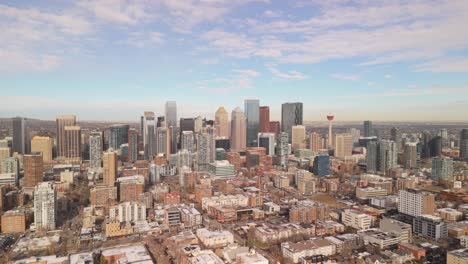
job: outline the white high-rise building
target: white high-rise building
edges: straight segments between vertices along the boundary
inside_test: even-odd
[[[98,132],[94,131],[92,132],[91,132],[89,137],[89,141],[90,167],[93,168],[98,168],[102,167],[102,161],[103,143],[103,139],[102,132]]]
[[[392,169],[398,166],[397,161],[398,156],[397,158],[398,153],[397,150],[397,146],[395,142],[390,140],[382,140],[379,145],[379,146],[378,169],[385,174],[387,174],[388,170]]]
[[[341,158],[343,159],[348,156],[352,156],[353,144],[353,136],[350,134],[336,134],[334,143],[335,145],[335,157]]]
[[[289,134],[286,132],[281,132],[279,135],[277,147],[277,155],[280,159],[280,164],[283,168],[284,167],[287,165],[288,158],[289,152],[290,154],[289,139]]]
[[[215,129],[212,127],[207,127],[203,132],[197,135],[197,165],[199,171],[203,170],[207,170],[209,164],[214,162],[215,158]]]
[[[159,154],[165,154],[167,159],[168,157],[169,159],[169,140],[168,129],[165,127],[159,127],[157,128],[156,129],[156,153]]]
[[[193,131],[184,131],[182,132],[181,145],[181,149],[183,149],[187,150],[192,153],[195,152],[195,140]]]
[[[41,182],[35,187],[34,194],[34,225],[37,230],[54,230],[56,227],[56,203],[57,197],[55,188],[52,182]]]
[[[155,135],[156,129],[156,123],[155,116],[154,112],[145,112],[144,114],[143,127],[144,132],[143,136],[143,140],[145,156],[146,160],[151,158],[157,154],[156,145],[156,139]]]
[[[399,190],[399,197],[398,210],[400,213],[416,217],[421,215],[428,214],[430,215],[434,213],[436,208],[434,195],[417,190],[413,189],[409,189],[405,190]]]
[[[109,217],[112,219],[116,218],[121,222],[134,222],[142,220],[146,220],[146,206],[143,204],[138,203],[134,202],[124,202],[110,208],[109,211]]]
[[[291,139],[292,145],[292,149],[294,150],[301,149],[305,149],[306,147],[306,131],[305,126],[302,125],[292,126],[292,141]]]

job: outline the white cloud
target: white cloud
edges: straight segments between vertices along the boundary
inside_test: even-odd
[[[281,16],[282,12],[280,11],[267,10],[266,11],[265,10],[263,14],[265,17],[272,18],[276,18]]]
[[[151,18],[151,16],[147,9],[149,2],[142,0],[82,0],[77,2],[77,6],[85,9],[91,12],[98,18],[102,20],[115,23],[130,24],[135,24],[140,21]]]
[[[247,75],[252,77],[256,77],[260,76],[260,73],[256,71],[248,69],[239,69],[235,70],[232,70],[235,72]]]
[[[428,72],[445,73],[449,72],[454,73],[468,72],[468,58],[449,58],[445,59],[440,59],[434,60],[417,65],[413,68],[417,71],[422,72]]]
[[[390,74],[385,74],[384,77],[386,79],[391,79],[393,76]]]
[[[276,76],[285,79],[298,80],[302,80],[307,78],[307,76],[298,71],[294,70],[287,72],[288,73],[282,72],[272,66],[268,66],[268,69]]]
[[[149,47],[155,45],[161,45],[164,41],[164,34],[160,32],[156,32],[154,31],[150,32],[146,32],[136,31],[138,32],[133,32],[129,33],[128,39],[119,41],[117,43],[130,45],[141,48],[145,47]]]
[[[331,77],[337,79],[351,81],[357,81],[359,80],[359,76],[357,75],[347,75],[335,73],[336,74],[332,74]]]

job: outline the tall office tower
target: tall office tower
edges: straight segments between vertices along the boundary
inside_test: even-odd
[[[28,127],[26,118],[20,117],[16,117],[12,118],[13,137],[13,141],[12,148],[13,152],[17,152],[22,154],[26,154],[30,152],[30,143]]]
[[[35,187],[39,182],[43,181],[43,175],[44,171],[42,154],[40,153],[31,153],[23,156],[24,162],[23,160],[24,172],[24,187]]]
[[[430,132],[428,131],[423,131],[420,143],[421,143],[421,155],[420,153],[421,158],[430,158],[432,154],[431,146],[432,144],[432,136]]]
[[[130,162],[134,162],[138,160],[138,151],[139,135],[137,130],[133,128],[130,128],[128,132],[128,155],[127,160]]]
[[[442,141],[442,148],[446,148],[449,147],[449,140],[448,133],[447,129],[441,129],[439,132],[439,136],[441,137]]]
[[[70,162],[79,162],[81,159],[81,128],[78,126],[65,126],[64,130],[65,140],[65,159]]]
[[[169,148],[169,132],[167,128],[165,127],[160,127],[156,128],[156,153],[159,154],[163,154],[165,155],[168,160],[169,158],[169,153],[170,155]]]
[[[402,138],[400,129],[397,127],[393,127],[391,130],[391,140],[395,142],[396,143],[397,151],[397,152],[401,152],[402,148]]]
[[[219,107],[215,114],[215,121],[216,133],[218,137],[229,138],[229,122],[228,113],[223,106]]]
[[[289,145],[289,137],[287,132],[280,132],[278,137],[277,150],[277,155],[279,158],[280,162],[280,166],[285,167],[287,166],[288,158],[289,152],[290,154]]]
[[[302,125],[292,126],[292,148],[293,150],[304,149],[306,148],[306,131],[305,126]]]
[[[363,127],[364,131],[364,137],[369,137],[373,136],[373,134],[372,121],[366,120],[368,121],[364,121]]]
[[[270,132],[270,110],[269,106],[261,106],[259,109],[260,115],[259,119],[260,118],[259,132],[263,133],[267,133]]]
[[[158,116],[157,119],[156,127],[166,127],[165,117],[163,116]]]
[[[194,132],[196,133],[200,133],[202,129],[205,125],[205,120],[200,116],[199,116],[194,119]]]
[[[417,168],[417,144],[413,142],[408,142],[410,143],[406,143],[405,146],[403,156],[403,164],[405,169]]]
[[[187,150],[192,153],[196,152],[195,151],[195,139],[193,131],[184,131],[182,132],[181,145],[181,149],[183,149]]]
[[[41,182],[35,187],[34,194],[34,225],[37,230],[54,230],[56,227],[56,219],[57,213],[56,209],[57,201],[57,194],[53,182]]]
[[[44,162],[45,161],[50,161],[54,158],[52,158],[53,143],[53,139],[49,137],[45,137],[35,136],[31,141],[31,152],[41,152],[43,157]]]
[[[271,133],[259,133],[258,138],[258,147],[262,147],[266,149],[266,154],[272,156],[275,154],[275,134]]]
[[[366,150],[366,159],[367,167],[366,171],[369,173],[376,173],[378,170],[378,165],[379,147],[379,143],[375,141],[370,141],[367,143]]]
[[[169,150],[168,153],[173,154],[174,154],[177,152],[178,148],[178,141],[179,143],[178,134],[178,128],[173,126],[172,126],[168,128],[169,142],[168,141],[169,146]]]
[[[103,157],[103,184],[109,186],[114,186],[116,178],[117,178],[117,152],[112,149],[107,150],[109,151],[104,152]]]
[[[231,149],[234,151],[239,151],[246,148],[246,140],[247,126],[243,111],[238,107],[232,111],[231,122]]]
[[[295,103],[286,103],[282,104],[282,108],[281,131],[284,132],[288,133],[288,136],[291,141],[292,139],[292,127],[298,125],[303,125],[303,103],[297,102]]]
[[[110,127],[110,129],[109,148],[118,149],[119,149],[122,144],[124,144],[128,143],[128,135],[129,125],[118,124]]]
[[[156,137],[155,139],[156,123],[155,116],[154,112],[145,112],[144,115],[144,128],[143,143],[144,147],[145,159],[150,159],[157,154],[156,147]]]
[[[144,134],[144,116],[141,116],[140,119],[140,128],[139,133],[142,138]]]
[[[335,153],[335,157],[342,158],[342,159],[348,156],[352,156],[353,144],[353,138],[351,134],[336,134],[335,137],[335,147],[334,145]]]
[[[81,132],[81,145],[82,159],[85,160],[89,160],[89,139],[91,131],[88,129],[82,129]]]
[[[214,139],[215,135],[214,128],[209,127],[210,130],[208,130],[197,135],[197,163],[198,171],[206,171],[208,168],[210,163],[214,163],[215,152],[215,148]]]
[[[322,143],[322,138],[319,133],[313,132],[309,134],[309,146],[311,150],[315,153],[318,153],[319,150],[323,148]]]
[[[102,162],[103,142],[103,136],[102,132],[94,131],[93,130],[90,134],[89,140],[90,152],[90,167],[93,168],[101,168],[102,166]]]
[[[460,155],[459,155],[461,159],[466,160],[468,160],[468,129],[462,129],[461,133],[460,134]]]
[[[356,145],[359,143],[360,134],[360,130],[355,128],[351,128],[350,130],[349,128],[349,134],[351,134],[353,138],[353,144]]]
[[[65,115],[63,116],[58,116],[56,119],[56,141],[57,157],[62,159],[65,158],[67,152],[66,148],[67,144],[66,145],[65,128],[67,126],[75,126],[76,124],[76,117],[73,115]]]
[[[167,101],[165,105],[165,114],[166,126],[169,127],[177,127],[177,105],[175,101]]]
[[[269,127],[269,131],[270,133],[274,133],[276,135],[274,136],[278,136],[281,131],[281,126],[279,121],[270,121]]]
[[[378,166],[379,171],[385,174],[387,174],[389,170],[394,168],[397,167],[397,156],[396,143],[390,140],[382,140],[379,145],[379,149]]]
[[[247,120],[247,141],[246,143],[248,147],[255,147],[258,145],[257,140],[258,135],[259,131],[259,123],[260,119],[259,108],[259,100],[245,100],[244,110],[245,112],[245,116]]]
[[[182,137],[182,132],[185,131],[193,131],[195,134],[195,119],[193,118],[181,118],[180,121],[180,137]]]
[[[440,157],[442,154],[442,139],[440,136],[436,136],[431,139],[430,143],[431,157]]]
[[[435,201],[435,196],[431,194],[423,192],[419,190],[413,189],[408,189],[404,190],[399,190],[399,198],[398,209],[399,213],[405,214],[407,215],[416,217],[422,215],[427,215],[425,214],[431,215],[435,213],[436,206]]]
[[[332,147],[333,149],[333,134],[332,129],[334,117],[335,116],[331,114],[327,114],[327,119],[329,123],[328,140],[328,144],[327,148],[331,149]]]
[[[432,160],[432,179],[437,180],[453,181],[453,159],[447,158],[436,158]]]

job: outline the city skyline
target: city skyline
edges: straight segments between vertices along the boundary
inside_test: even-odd
[[[279,120],[281,103],[299,101],[304,103],[304,120],[322,120],[327,112],[335,113],[337,120],[426,121],[461,121],[468,110],[468,34],[464,28],[468,21],[468,3],[464,1],[381,1],[369,3],[360,1],[279,1],[259,0],[225,1],[192,0],[188,1],[107,0],[101,1],[54,2],[6,1],[0,5],[2,51],[0,57],[1,117],[23,116],[52,120],[61,113],[72,113],[84,120],[135,120],[142,111],[164,112],[164,101],[178,101],[180,116],[206,116],[212,119],[217,108],[223,104],[229,113],[246,99],[260,99],[260,105],[270,105],[272,120]]]

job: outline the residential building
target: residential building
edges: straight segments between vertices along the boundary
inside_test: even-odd
[[[373,221],[371,216],[352,209],[346,209],[342,212],[341,216],[342,222],[345,226],[353,227],[352,228],[360,230],[365,230],[370,228],[372,224],[372,220]]]
[[[41,182],[35,187],[34,192],[34,225],[35,229],[40,230],[54,230],[56,227],[56,221],[57,211],[56,206],[57,198],[57,194],[53,183],[49,182]]]
[[[398,211],[404,214],[416,217],[425,214],[432,215],[435,211],[436,207],[435,202],[435,196],[431,194],[415,189],[409,189],[405,190],[399,190],[399,200]]]
[[[43,161],[46,162],[53,160],[52,154],[53,144],[53,139],[49,137],[45,137],[35,136],[31,141],[31,152],[38,152],[42,153]]]
[[[418,235],[436,240],[448,237],[448,232],[447,223],[443,222],[442,218],[431,215],[421,215],[413,218],[413,232]]]

